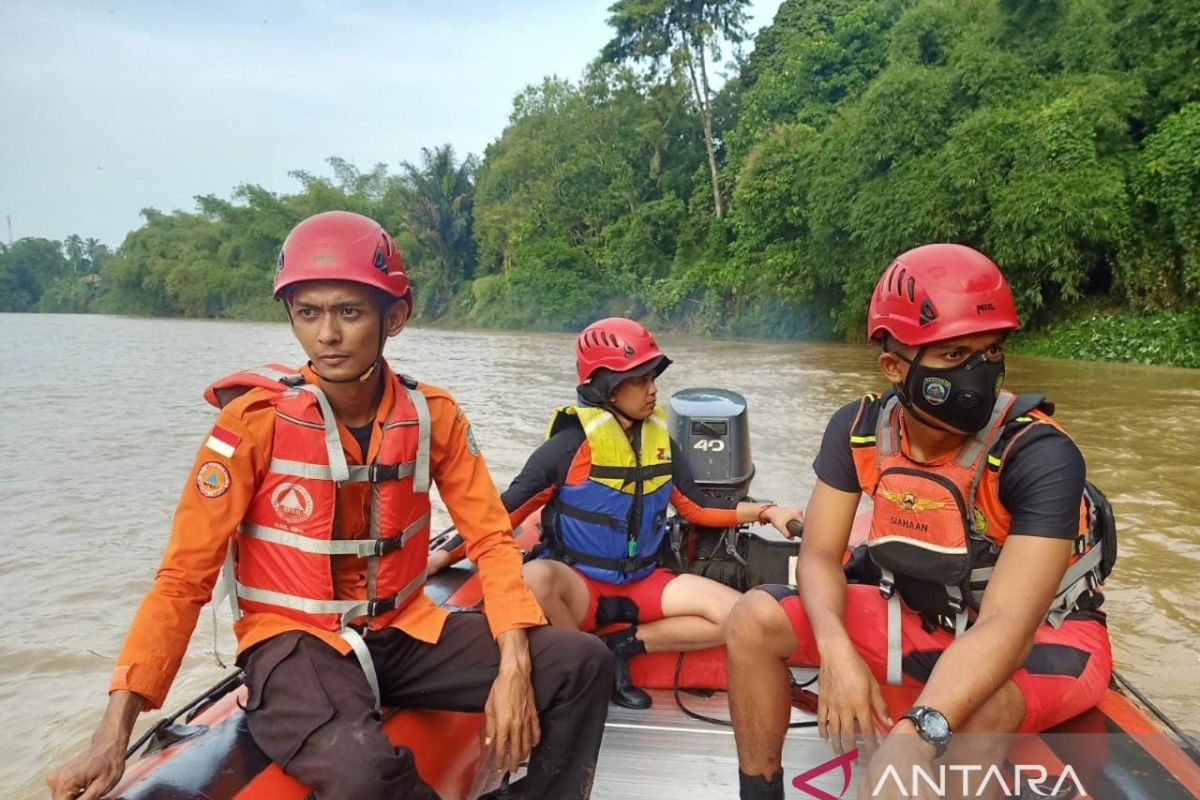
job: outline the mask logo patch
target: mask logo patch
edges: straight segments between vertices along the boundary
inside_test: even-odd
[[[949,380],[939,377],[926,377],[923,382],[922,387],[922,392],[924,397],[930,404],[935,406],[943,404],[948,398],[952,384]]]
[[[986,517],[977,507],[973,511],[973,526],[976,533],[982,534],[986,534],[988,527],[988,522]]]
[[[302,485],[286,482],[280,484],[271,494],[271,504],[278,515],[283,521],[295,524],[303,522],[311,517],[313,510],[313,500],[308,491]]]

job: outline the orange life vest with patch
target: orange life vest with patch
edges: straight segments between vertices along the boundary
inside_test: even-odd
[[[870,394],[862,400],[851,433],[851,448],[859,484],[875,503],[867,542],[872,559],[883,571],[882,591],[889,596],[894,587],[913,610],[960,632],[965,627],[967,607],[978,610],[994,566],[1010,531],[1011,515],[1000,501],[999,484],[1006,457],[1031,436],[1055,432],[1067,435],[1052,418],[1053,406],[1043,396],[1000,393],[988,424],[955,453],[934,464],[919,463],[906,456],[901,447],[901,406],[894,392],[878,398]],[[1080,501],[1078,532],[1074,552],[1047,619],[1056,624],[1103,580],[1099,531],[1094,533],[1095,505],[1104,497],[1090,485]]]
[[[430,418],[424,395],[415,389],[416,383],[387,371],[384,378],[394,382],[394,405],[387,414],[376,459],[369,465],[348,465],[330,404],[319,387],[305,383],[302,376],[277,365],[230,374],[207,388],[205,398],[218,407],[252,388],[270,391],[276,415],[270,464],[251,501],[232,545],[226,571],[240,612],[271,612],[329,630],[345,630],[352,621],[364,617],[371,629],[382,628],[421,591],[425,580],[430,525],[429,474]],[[371,483],[371,504],[364,538],[337,539],[337,488],[351,482]],[[340,555],[367,559],[366,597],[337,597],[333,559]]]

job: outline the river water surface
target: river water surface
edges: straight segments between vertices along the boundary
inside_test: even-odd
[[[161,555],[176,498],[215,413],[200,399],[204,385],[225,373],[267,361],[302,362],[303,356],[284,324],[0,314],[0,335],[7,343],[0,395],[0,754],[0,798],[44,797],[43,773],[85,746],[104,705],[107,680],[128,623]],[[1189,731],[1200,731],[1200,701],[1194,688],[1200,657],[1200,371],[1010,356],[1008,387],[1048,394],[1087,458],[1089,477],[1110,496],[1118,517],[1122,554],[1106,592],[1118,668]],[[661,337],[675,364],[660,380],[660,398],[689,386],[720,386],[741,392],[749,400],[757,495],[803,506],[814,482],[810,465],[828,417],[837,407],[868,390],[882,388],[872,351],[864,346],[673,338]],[[388,357],[399,369],[452,390],[467,411],[498,486],[505,486],[541,438],[550,409],[573,399],[573,339],[565,335],[414,329],[389,342]],[[166,707],[179,705],[226,674],[213,658],[213,624],[205,611]],[[218,653],[230,664],[234,642],[224,615],[215,636]],[[449,523],[443,510],[434,527]]]

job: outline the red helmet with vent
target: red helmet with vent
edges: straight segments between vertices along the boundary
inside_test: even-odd
[[[868,312],[868,340],[875,340],[886,334],[905,345],[919,346],[956,337],[991,331],[1018,329],[1019,324],[1010,287],[995,263],[982,253],[964,245],[941,243],[921,246],[899,255],[884,272],[874,290]]]
[[[597,376],[597,370],[605,369],[621,378],[631,377],[630,373],[654,370],[657,376],[672,362],[661,351],[651,333],[641,324],[625,318],[613,317],[600,320],[591,324],[580,333],[576,341],[576,361],[578,380],[581,385]]]
[[[291,287],[304,281],[335,280],[354,282],[374,288],[394,298],[406,300],[411,312],[412,292],[401,255],[393,239],[378,222],[360,214],[342,211],[330,211],[309,217],[295,226],[284,242],[279,256],[274,285],[274,296],[277,300]]]

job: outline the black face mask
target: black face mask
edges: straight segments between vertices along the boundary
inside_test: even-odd
[[[919,363],[926,349],[921,347],[914,360],[903,359],[911,365],[905,383],[896,387],[901,403],[920,418],[930,418],[958,431],[974,433],[984,428],[990,419],[1005,373],[1004,359],[989,361],[983,352],[975,353],[959,365],[948,368],[932,368]]]

